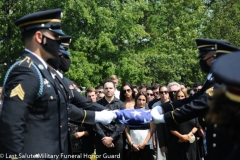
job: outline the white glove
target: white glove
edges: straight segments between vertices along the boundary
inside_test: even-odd
[[[95,112],[95,123],[99,122],[106,125],[107,124],[111,123],[116,117],[116,114],[112,111],[110,111],[104,110],[100,112],[98,111]]]
[[[153,119],[153,122],[157,124],[160,123],[165,123],[164,117],[162,113],[162,107],[161,106],[157,106],[155,107],[151,110],[151,114]]]

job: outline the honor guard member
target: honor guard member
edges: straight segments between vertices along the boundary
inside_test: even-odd
[[[20,27],[21,33],[24,41],[25,49],[21,59],[11,66],[6,75],[4,81],[4,93],[2,111],[0,119],[0,151],[4,156],[9,155],[14,155],[7,158],[19,157],[21,159],[34,158],[40,158],[40,156],[45,156],[41,159],[64,159],[63,155],[67,155],[68,152],[67,107],[60,89],[60,84],[54,80],[51,74],[48,70],[47,64],[47,60],[52,59],[57,63],[59,62],[59,58],[58,54],[61,41],[61,36],[65,34],[61,31],[61,24],[62,12],[60,8],[51,10],[36,12],[25,16],[17,20],[15,24]],[[46,155],[59,156],[52,158],[46,157]]]
[[[95,115],[90,112],[89,114],[89,110],[98,111],[104,110],[106,108],[105,107],[97,103],[93,103],[90,101],[76,90],[73,86],[73,85],[72,81],[67,78],[63,76],[62,72],[64,73],[68,71],[71,63],[70,54],[68,51],[68,47],[70,42],[70,37],[65,36],[65,38],[60,46],[59,52],[60,60],[60,64],[57,71],[57,78],[61,79],[62,83],[63,81],[63,86],[68,93],[69,99],[70,97],[69,117],[69,124],[68,122],[69,129],[71,148],[72,152],[74,155],[78,155],[82,153],[91,155],[94,151],[94,141],[92,137],[94,134],[93,130],[91,125],[83,125],[86,118],[86,117],[94,123],[94,119]],[[81,138],[76,138],[76,133],[81,131],[85,131],[83,133],[88,135]],[[77,108],[73,108],[72,109],[71,104],[75,104],[79,108],[77,112],[73,112],[72,110]],[[108,117],[108,114],[104,115]],[[90,118],[89,117],[93,116],[94,117]]]
[[[213,98],[210,101],[210,110],[207,115],[206,119],[213,123],[217,124],[219,131],[224,135],[223,139],[228,139],[235,144],[229,147],[230,152],[225,153],[229,155],[224,160],[240,160],[240,132],[239,128],[240,124],[240,115],[239,117],[240,109],[240,73],[239,75],[240,65],[239,61],[240,57],[240,52],[234,52],[234,53],[222,56],[217,61],[213,63],[211,71],[214,77],[218,82],[222,83],[227,87],[222,90],[214,94]],[[224,145],[226,144],[221,144]]]
[[[175,104],[174,102],[170,104],[159,106],[151,112],[153,116],[154,121],[160,123],[167,123],[168,126],[174,126],[191,119],[197,117],[201,116],[205,117],[204,115],[206,114],[209,108],[208,103],[209,98],[213,96],[213,91],[215,91],[222,88],[222,86],[216,82],[212,76],[211,77],[207,84],[202,87],[204,88],[198,92],[196,97],[195,95],[191,97],[184,101],[177,101]],[[210,73],[211,64],[213,60],[217,61],[215,58],[221,54],[217,54],[218,50],[223,54],[230,53],[239,50],[239,48],[230,45],[224,41],[215,40],[211,39],[196,39],[196,43],[200,52],[198,57],[201,60],[199,61],[201,69],[206,73]],[[212,156],[216,157],[215,151],[216,144],[212,142],[212,137],[216,137],[213,130],[208,128],[206,136],[207,136],[207,150],[208,158],[212,160]],[[226,156],[225,152],[220,151],[217,156],[222,157]],[[215,125],[210,125],[212,129],[218,127]],[[162,113],[166,114],[160,115]]]
[[[71,37],[69,36],[65,36],[63,37],[62,38],[62,42],[59,49],[59,53],[60,63],[58,67],[54,69],[56,69],[56,78],[60,81],[61,85],[64,89],[66,92],[66,97],[69,97],[69,103],[68,112],[69,118],[67,119],[71,122],[83,125],[84,123],[92,125],[96,122],[100,122],[104,123],[104,120],[100,112],[92,112],[95,111],[101,111],[105,109],[105,107],[96,103],[93,103],[90,101],[76,90],[73,86],[73,85],[72,81],[67,78],[63,76],[62,72],[64,73],[68,71],[71,63],[70,54],[68,51],[69,44],[71,41]],[[48,61],[49,65],[54,66],[53,61]],[[72,106],[72,104],[78,107],[78,108]],[[107,116],[105,115],[106,118],[110,114],[107,114]],[[106,113],[109,111],[104,112]]]

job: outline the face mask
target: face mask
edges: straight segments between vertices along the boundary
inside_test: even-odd
[[[63,72],[67,72],[69,70],[71,62],[70,58],[66,57],[61,57],[60,60],[59,69],[63,71]]]
[[[48,59],[47,62],[50,66],[51,64],[51,68],[52,67],[56,70],[59,68],[60,60],[59,58],[55,58],[53,59]]]
[[[55,65],[53,66],[59,66],[59,58],[59,54],[58,56],[59,49],[61,42],[61,40],[53,40],[43,35],[42,40],[42,41],[41,45],[44,50],[50,54],[54,56],[54,58],[52,58],[57,60],[53,60],[56,62],[54,63],[58,63],[58,64],[53,64]],[[44,38],[46,39],[46,43],[44,44],[43,45],[44,39]],[[52,61],[51,63],[53,63]]]
[[[207,60],[213,57],[212,55],[211,57],[210,57],[205,60],[201,60],[200,59],[199,64],[203,72],[208,73],[210,72],[211,67],[207,64]]]

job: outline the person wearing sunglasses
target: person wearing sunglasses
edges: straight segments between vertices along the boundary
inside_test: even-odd
[[[147,103],[148,103],[154,99],[154,95],[151,87],[148,87],[146,91],[147,95]]]
[[[126,109],[134,109],[135,103],[135,95],[132,85],[129,83],[127,82],[123,84],[120,89],[120,100],[125,103]]]
[[[103,93],[103,86],[101,85],[97,85],[99,86],[95,87],[95,89],[97,96],[97,100],[100,100],[101,98],[99,96],[100,93]]]
[[[153,83],[151,87],[153,92],[154,98],[154,99],[148,103],[149,110],[150,109],[152,109],[153,104],[159,101],[160,99],[159,91],[160,85],[161,84],[155,83],[154,84]]]
[[[211,72],[210,73],[212,64],[216,63],[221,56],[225,54],[230,54],[235,51],[239,51],[240,49],[231,45],[226,41],[211,39],[196,39],[197,47],[198,45],[199,54],[198,58],[200,59],[199,62],[201,68],[205,73],[209,73],[207,77],[207,81],[203,86],[201,90],[194,94],[194,95],[179,101],[179,100],[167,105],[163,104],[162,106],[153,108],[151,112],[153,119],[156,123],[167,123],[168,126],[175,126],[180,124],[193,118],[201,116],[205,116],[209,109],[209,101],[212,97],[215,91],[223,87],[223,86],[216,82]],[[232,149],[233,144],[227,139],[218,132],[218,128],[216,124],[209,124],[203,136],[206,137],[206,144],[205,153],[208,159],[227,159],[228,153],[230,153]],[[203,120],[205,121],[205,117]]]
[[[125,105],[127,110],[128,109],[134,109],[135,103],[135,93],[133,89],[133,87],[130,83],[126,82],[121,86],[120,91],[120,99]],[[127,159],[127,155],[128,151],[129,150],[125,149],[126,143],[126,136],[127,135],[123,134],[123,147],[124,145],[123,152],[123,159]]]
[[[193,87],[192,87],[195,93],[201,90],[202,86],[203,85],[199,82],[195,82],[197,83],[194,83]]]
[[[168,126],[167,128],[166,124],[158,124],[157,127],[155,123],[154,125],[153,144],[157,151],[157,158],[155,159],[166,159],[168,156],[167,141],[169,133]],[[159,88],[160,100],[153,104],[153,108],[157,107],[155,106],[160,106],[162,104],[166,103],[170,103],[170,99],[168,90],[166,85],[164,85]]]
[[[167,87],[169,92],[169,96],[172,102],[173,100],[174,102],[174,97],[177,91],[181,89],[181,87],[179,83],[175,82],[170,82]]]

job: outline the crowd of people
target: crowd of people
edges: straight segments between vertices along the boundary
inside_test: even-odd
[[[175,128],[173,127],[169,127],[165,124],[159,124],[157,125],[152,122],[148,125],[139,127],[123,126],[118,123],[115,129],[119,128],[118,136],[117,139],[111,141],[115,147],[105,145],[105,142],[101,139],[108,135],[103,135],[104,131],[111,135],[104,125],[100,124],[95,124],[90,134],[82,134],[82,132],[76,132],[72,129],[72,139],[82,139],[82,142],[73,143],[71,147],[79,146],[79,154],[83,154],[86,146],[84,138],[89,137],[88,144],[91,144],[91,147],[87,147],[91,150],[85,153],[92,154],[96,148],[96,155],[106,153],[118,155],[120,153],[123,160],[154,160],[152,159],[161,160],[169,159],[167,160],[187,159],[191,160],[204,158],[204,148],[202,135],[198,134],[202,127],[198,122],[198,118],[195,118],[182,124]],[[143,84],[139,86],[131,84],[127,82],[122,84],[119,91],[117,90],[116,86],[118,86],[118,78],[115,74],[108,78],[114,83],[114,92],[111,96],[115,96],[114,100],[119,99],[123,106],[119,108],[113,107],[110,110],[121,109],[135,109],[139,108],[146,109],[151,109],[162,104],[171,102],[176,100],[180,100],[192,95],[200,90],[202,86],[200,82],[196,82],[190,89],[182,82],[172,82],[162,85],[155,83],[150,86]],[[101,104],[108,99],[109,95],[105,96],[109,92],[106,83],[95,87],[86,87],[85,96],[91,101]],[[190,132],[196,134],[196,140],[192,143],[189,142]],[[107,109],[110,109],[108,105]],[[103,148],[105,148],[104,153]],[[106,106],[107,102],[104,106]]]

